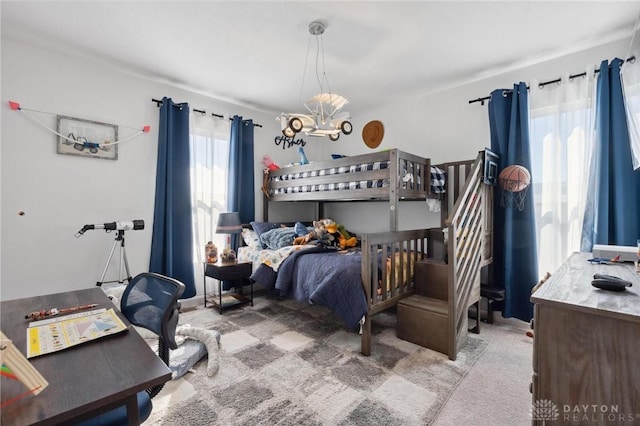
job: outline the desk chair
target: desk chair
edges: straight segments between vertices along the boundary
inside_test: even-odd
[[[155,273],[141,273],[132,279],[125,289],[121,299],[121,311],[131,324],[150,330],[158,336],[158,355],[168,366],[170,349],[177,349],[178,345],[175,340],[175,331],[177,326],[180,306],[178,300],[184,291],[185,287],[180,281]],[[127,419],[126,406],[122,406],[80,423],[81,426],[105,425],[127,425]],[[152,407],[151,399],[158,394],[164,385],[160,385],[138,393],[138,405],[140,421],[145,421],[151,413]]]

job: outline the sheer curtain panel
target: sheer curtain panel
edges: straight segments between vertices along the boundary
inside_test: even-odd
[[[561,82],[548,84],[541,88],[535,80],[530,86],[530,138],[532,162],[532,186],[535,202],[536,231],[538,244],[538,272],[541,277],[547,272],[554,272],[572,252],[580,251],[580,242],[586,195],[589,157],[593,136],[593,101],[595,84],[594,67],[585,70],[587,75],[570,80],[568,75],[564,75]]]
[[[227,204],[227,187],[230,126],[229,121],[226,117],[222,119],[193,112],[190,116],[191,172],[192,198],[192,216],[194,243],[194,268],[197,276],[203,276],[203,263],[205,259],[204,247],[208,241],[212,241],[221,251],[225,243],[225,236],[221,234],[216,234],[216,225],[219,213],[228,211]]]
[[[635,61],[626,63],[622,66],[621,77],[624,94],[624,100],[626,109],[630,143],[634,171],[640,169],[640,63],[640,37],[639,19],[636,23],[627,55],[627,58],[635,57]]]

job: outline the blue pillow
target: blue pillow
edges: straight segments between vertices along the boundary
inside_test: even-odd
[[[307,227],[303,224],[300,222],[296,222],[294,228],[296,236],[303,236],[307,235],[309,231]]]
[[[261,242],[267,246],[266,248],[273,250],[277,250],[287,246],[291,246],[296,235],[293,227],[279,227],[267,231],[262,234],[261,238]]]
[[[262,233],[280,227],[280,223],[263,222],[259,222],[251,221],[250,223],[252,227],[257,234],[259,239],[261,242],[263,248],[267,248],[267,246],[260,237]]]

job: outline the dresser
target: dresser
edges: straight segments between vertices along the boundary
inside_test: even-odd
[[[534,307],[533,329],[534,333],[532,395],[532,420],[534,425],[551,424],[640,424],[640,277],[631,263],[606,264],[592,264],[587,260],[593,257],[590,253],[574,253],[531,297]],[[623,292],[615,292],[598,289],[590,285],[595,273],[613,275],[634,283]]]

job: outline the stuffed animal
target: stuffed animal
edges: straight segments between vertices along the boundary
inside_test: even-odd
[[[317,221],[313,221],[314,230],[303,235],[301,227],[300,232],[296,232],[297,235],[294,239],[293,245],[303,245],[315,241],[317,245],[322,245],[332,247],[339,247],[343,249],[357,246],[357,238],[349,233],[343,225],[337,223],[331,219],[322,219]]]
[[[347,248],[353,247],[357,247],[357,238],[349,233],[344,226],[340,224],[338,227],[339,238],[338,239],[340,248],[343,250]]]
[[[269,154],[263,156],[262,163],[268,170],[277,170],[280,168],[271,158]]]
[[[338,230],[338,224],[330,219],[325,223],[325,227],[328,233],[325,244],[332,247],[338,247],[339,245],[340,234]]]
[[[316,234],[316,240],[318,240],[319,244],[330,246],[335,238],[335,236],[329,230],[334,230],[332,225],[336,223],[331,219],[321,219],[313,222],[314,227],[314,231]]]
[[[194,340],[200,341],[204,343],[208,353],[207,376],[211,377],[215,375],[219,369],[218,350],[220,347],[220,340],[221,336],[219,332],[215,330],[210,330],[192,326],[188,324],[176,328],[175,334],[188,337]]]
[[[269,178],[269,172],[280,169],[280,167],[271,159],[270,155],[267,154],[263,156],[262,163],[265,167],[263,175],[263,180],[262,191],[265,195],[268,200],[270,196],[268,188]]]
[[[314,239],[315,239],[315,232],[310,232],[305,225],[299,222],[296,222],[294,228],[295,236],[293,241],[293,245],[303,245]]]
[[[297,234],[298,236],[294,238],[293,245],[301,245],[316,241],[316,244],[328,245],[332,238],[329,233],[326,226],[327,223],[336,223],[329,219],[322,219],[317,221],[313,221],[314,230],[309,232],[304,235]]]
[[[315,231],[311,231],[305,235],[298,236],[294,238],[293,245],[303,245],[308,243],[316,239],[316,235]]]

